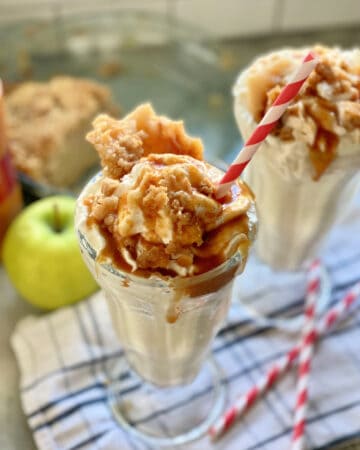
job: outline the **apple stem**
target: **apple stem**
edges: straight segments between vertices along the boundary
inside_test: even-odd
[[[54,203],[53,206],[53,217],[54,219],[53,224],[55,232],[59,233],[62,231],[62,227],[60,214],[59,207],[57,203]]]

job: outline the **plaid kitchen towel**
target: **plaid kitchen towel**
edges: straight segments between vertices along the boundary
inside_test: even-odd
[[[127,435],[115,422],[106,401],[107,377],[113,363],[124,360],[123,353],[114,334],[103,296],[101,292],[75,306],[62,309],[42,317],[27,317],[19,323],[12,337],[12,343],[21,373],[20,389],[23,408],[39,450],[131,450],[150,449],[145,444]],[[314,360],[310,389],[311,396],[308,414],[307,439],[309,448],[326,448],[330,442],[360,433],[360,308],[322,340]],[[257,327],[244,317],[238,297],[240,286],[236,283],[233,302],[225,325],[214,341],[213,354],[224,370],[224,382],[227,386],[229,403],[238,395],[245,392],[265,371],[267,367],[295,342],[296,336],[265,326]],[[291,434],[296,376],[294,370],[282,380],[225,436],[214,445],[206,437],[182,447],[191,450],[242,450],[269,449],[279,450],[288,448]],[[323,258],[333,283],[332,302],[339,300],[353,283],[360,280],[360,206],[332,234]],[[283,285],[281,293],[281,312],[296,313],[303,307],[303,301],[295,287]],[[182,399],[173,406],[173,413],[184,414],[192,409],[195,399]],[[123,375],[120,388],[124,394],[136,388],[129,377]],[[171,413],[159,410],[155,416],[146,418],[149,422],[170,420]],[[273,317],[279,312],[274,308]]]

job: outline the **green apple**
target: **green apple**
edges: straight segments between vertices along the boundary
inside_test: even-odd
[[[17,290],[24,298],[34,305],[46,309],[51,309],[70,304],[82,299],[95,291],[98,287],[82,259],[74,228],[75,199],[67,196],[55,196],[42,199],[25,208],[10,226],[4,240],[3,251],[3,263],[10,279]]]

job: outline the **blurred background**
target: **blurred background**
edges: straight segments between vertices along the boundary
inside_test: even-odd
[[[100,2],[92,0],[0,0],[0,71],[7,91],[25,80],[47,80],[56,75],[69,75],[94,79],[108,86],[116,103],[124,114],[142,101],[151,101],[160,113],[184,119],[188,131],[203,138],[207,157],[221,167],[232,160],[242,144],[232,114],[231,88],[239,71],[256,56],[271,49],[286,45],[299,46],[316,43],[351,47],[360,41],[360,6],[358,0],[304,0],[252,0],[104,0]],[[23,178],[27,192],[36,196],[43,196],[58,190]],[[82,179],[67,189],[75,193],[83,183]]]
[[[54,20],[76,14],[85,14],[91,12],[116,11],[125,12],[130,11],[155,12],[181,21],[185,20],[194,25],[210,32],[216,38],[235,38],[241,36],[268,34],[276,32],[308,30],[334,26],[349,26],[359,24],[360,16],[360,8],[358,0],[301,0],[224,0],[220,2],[216,0],[104,0],[100,2],[93,0],[1,0],[1,22],[7,22],[40,17]]]

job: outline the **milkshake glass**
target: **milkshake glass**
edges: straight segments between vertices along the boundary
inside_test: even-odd
[[[292,277],[292,273],[300,282],[295,289],[298,300],[304,294],[305,280],[300,274],[311,260],[319,255],[329,232],[333,226],[347,215],[360,185],[360,114],[359,101],[360,71],[360,50],[345,51],[317,46],[313,51],[319,55],[320,63],[284,115],[274,132],[268,136],[244,172],[244,179],[255,193],[260,224],[255,247],[257,257],[269,267],[270,271],[264,268],[264,278],[275,278],[279,271],[284,276]],[[247,139],[255,128],[265,106],[269,106],[280,88],[309,49],[284,49],[261,57],[241,73],[233,88],[235,117],[243,138]],[[264,303],[272,305],[276,298],[269,298]],[[259,266],[252,269],[259,274]]]
[[[210,195],[216,188],[209,180],[209,172],[219,180],[222,172],[206,163],[188,156],[165,154],[142,157],[126,175],[111,179],[100,173],[85,186],[77,201],[75,223],[83,258],[105,295],[115,331],[121,344],[135,384],[126,395],[118,395],[117,380],[124,378],[124,372],[116,367],[109,383],[109,400],[114,416],[126,430],[155,446],[183,444],[204,434],[223,408],[224,394],[220,368],[209,355],[212,341],[225,319],[230,303],[234,278],[244,270],[249,246],[254,239],[256,219],[253,197],[244,184],[238,185],[227,205],[220,204]],[[191,246],[192,235],[197,236],[198,227],[202,226],[201,217],[209,221],[209,230],[203,239],[204,244]],[[175,412],[180,403],[195,400],[197,406],[185,417]],[[156,191],[153,202],[158,199],[158,192],[171,196],[169,202],[162,196],[158,208],[153,208],[153,203],[143,203],[144,197]],[[166,432],[154,425],[154,417],[167,417]],[[159,260],[154,259],[151,267],[142,248],[146,245],[146,253],[156,250]],[[128,134],[127,122],[112,121],[112,126]],[[172,228],[185,221],[184,233],[172,234]],[[165,247],[158,237],[162,235],[172,257],[159,261],[169,255],[161,253]],[[109,125],[99,131],[101,136],[109,136]],[[196,208],[192,220],[186,220],[192,205]],[[120,232],[134,232],[122,242]],[[184,181],[187,192],[177,189]],[[152,131],[157,129],[153,123],[156,119],[152,112]],[[194,259],[188,261],[190,251],[194,251]],[[137,113],[143,118],[145,106]],[[145,257],[146,269],[139,267]],[[119,207],[110,206],[118,199]],[[171,214],[170,207],[176,208],[176,214]],[[115,133],[111,128],[111,143]],[[132,270],[130,264],[138,265]]]

